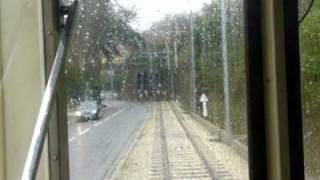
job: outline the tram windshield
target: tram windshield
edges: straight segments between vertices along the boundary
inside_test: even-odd
[[[151,0],[93,0],[80,2],[68,52],[65,72],[68,106],[70,177],[75,180],[88,179],[169,179],[173,178],[188,179],[248,179],[248,152],[244,52],[244,21],[243,0]],[[318,121],[317,64],[318,51],[315,47],[318,41],[319,24],[315,22],[319,14],[319,2],[315,2],[309,16],[303,16],[309,9],[310,1],[300,1],[300,18],[304,20],[300,28],[301,42],[303,106],[304,114],[304,135],[306,174],[307,179],[318,179],[320,166],[316,153],[320,154],[319,147]],[[86,111],[83,105],[88,97],[95,106]]]
[[[320,179],[320,34],[320,0],[123,0],[38,0],[32,1],[0,0],[0,179],[42,179],[101,180],[203,179],[226,180],[272,179],[301,178],[312,180]]]
[[[113,0],[109,1],[99,0],[80,1],[67,59],[65,74],[68,103],[70,174],[72,180],[103,179],[126,179],[130,180],[155,179],[248,179],[248,160],[246,120],[243,24],[243,0],[220,1],[204,0]],[[87,96],[94,98],[100,110],[98,115],[91,114],[85,116],[80,112]]]

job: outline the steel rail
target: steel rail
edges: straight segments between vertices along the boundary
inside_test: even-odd
[[[56,89],[59,79],[59,77],[62,71],[61,70],[63,67],[65,55],[67,48],[69,37],[72,27],[73,20],[77,7],[77,1],[76,1],[68,7],[68,18],[66,24],[61,34],[53,65],[50,74],[46,87],[37,118],[35,126],[33,133],[32,139],[27,156],[22,175],[21,180],[34,180],[36,177],[41,155],[45,140],[48,130],[48,123],[50,116],[50,111],[51,111]]]
[[[200,149],[200,148],[195,141],[191,134],[186,127],[182,121],[184,120],[184,117],[180,115],[177,111],[177,110],[173,105],[172,103],[169,103],[169,106],[173,112],[179,124],[182,128],[186,135],[188,139],[191,143],[197,154],[201,160],[204,164],[206,168],[208,171],[209,175],[212,180],[218,179],[215,175],[214,171],[207,159],[203,153]]]
[[[164,122],[162,112],[162,105],[160,100],[159,105],[160,124],[161,132],[161,139],[162,149],[162,153],[164,173],[164,179],[167,180],[172,180],[169,166],[169,160],[168,153],[167,149],[168,149],[166,140],[166,136]]]

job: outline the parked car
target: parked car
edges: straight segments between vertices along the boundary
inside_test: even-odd
[[[94,120],[98,120],[99,118],[100,111],[100,107],[99,107],[97,102],[95,101],[85,101],[80,103],[78,111],[77,110],[76,115],[81,121]]]

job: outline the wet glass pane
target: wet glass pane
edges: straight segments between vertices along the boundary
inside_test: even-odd
[[[309,13],[304,20],[300,26],[300,33],[301,61],[302,83],[303,107],[304,123],[303,121],[304,129],[304,145],[305,161],[306,179],[320,179],[320,163],[319,159],[320,155],[320,124],[319,117],[320,113],[319,109],[320,103],[320,90],[319,92],[320,84],[319,78],[320,72],[319,70],[320,66],[319,62],[320,54],[320,26],[319,22],[320,14],[320,5],[319,1],[315,1]],[[300,11],[305,7],[309,6],[311,1],[305,1],[304,6],[300,6]]]
[[[131,180],[156,179],[248,179],[248,167],[246,117],[243,24],[243,0],[113,0],[109,1],[97,0],[89,1],[80,1],[67,59],[65,74],[68,103],[70,174],[72,180],[126,179]]]

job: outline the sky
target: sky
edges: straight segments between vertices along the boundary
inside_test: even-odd
[[[178,13],[194,11],[194,12],[201,9],[202,8],[204,3],[209,3],[213,0],[115,0],[124,7],[133,8],[136,10],[137,14],[137,21],[132,24],[133,28],[137,29],[138,30],[145,30],[149,28],[152,24],[154,22],[156,22],[162,19],[165,15],[170,14],[174,14]]]

